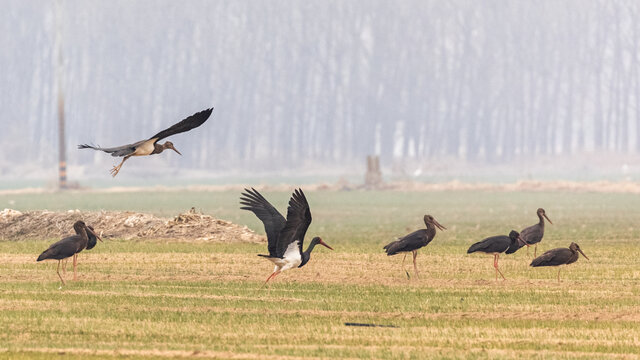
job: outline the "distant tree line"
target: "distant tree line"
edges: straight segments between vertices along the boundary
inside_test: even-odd
[[[362,161],[367,154],[379,154],[383,159],[450,157],[499,163],[523,156],[585,153],[602,150],[621,153],[640,153],[640,3],[635,1],[584,0],[564,1],[301,1],[260,2],[231,0],[218,2],[66,2],[65,7],[64,40],[66,105],[70,164],[104,161],[94,154],[74,151],[73,144],[91,141],[104,145],[116,145],[144,137],[204,107],[216,106],[211,123],[175,143],[186,156],[175,164],[196,168],[211,168],[301,166],[308,162],[334,164]],[[20,150],[26,161],[45,164],[55,163],[55,92],[52,68],[52,8],[17,1],[10,14],[0,14],[0,30],[15,35],[2,41],[6,50],[0,56],[3,104],[0,117],[20,124],[0,133],[1,142]],[[14,159],[5,153],[0,160],[9,163]]]

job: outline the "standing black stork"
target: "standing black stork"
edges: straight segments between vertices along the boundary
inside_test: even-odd
[[[258,256],[266,257],[275,264],[273,273],[266,279],[265,284],[283,271],[296,267],[302,267],[309,261],[311,252],[318,243],[332,250],[334,250],[319,237],[314,237],[306,251],[302,250],[305,234],[312,220],[308,202],[301,189],[296,189],[290,199],[286,219],[255,189],[248,190],[246,188],[240,199],[241,209],[251,211],[263,222],[268,242],[268,255],[259,254]]]
[[[489,237],[470,246],[467,252],[468,254],[476,252],[483,252],[489,254],[493,254],[494,256],[495,279],[498,280],[498,273],[502,276],[503,280],[507,280],[499,269],[498,264],[499,254],[504,252],[511,248],[517,247],[523,243],[519,233],[513,229],[508,236],[502,235]]]
[[[76,221],[73,226],[76,234],[65,238],[53,244],[38,257],[36,261],[42,261],[48,259],[54,259],[58,261],[57,273],[64,286],[66,284],[59,271],[60,267],[60,261],[73,256],[86,247],[89,240],[87,235],[90,231],[95,237],[100,238],[82,221]],[[74,280],[76,280],[76,263],[74,260]]]
[[[111,171],[112,176],[116,176],[125,161],[132,156],[144,156],[162,153],[165,149],[171,149],[181,155],[181,153],[174,147],[173,143],[168,141],[160,145],[158,141],[173,135],[188,131],[200,126],[209,118],[214,108],[210,108],[194,114],[166,129],[146,140],[142,140],[134,143],[116,147],[106,148],[84,144],[78,145],[78,149],[83,149],[88,148],[105,152],[110,154],[115,157],[124,157],[122,161],[119,165],[113,167]]]
[[[102,239],[96,235],[95,230],[90,224],[89,226],[87,226],[91,231],[87,233],[88,238],[88,242],[86,248],[84,249],[89,250],[90,250],[94,248],[97,243],[97,240],[100,240],[102,243]]]
[[[544,253],[540,257],[534,258],[530,265],[531,267],[567,265],[576,262],[579,256],[578,252],[584,256],[588,261],[589,259],[582,251],[577,243],[572,242],[568,248],[558,248],[550,250]],[[560,279],[559,275],[561,267],[559,268],[557,277],[559,283]]]
[[[404,267],[404,262],[408,252],[413,252],[413,261],[416,277],[419,277],[416,262],[417,250],[427,245],[432,241],[436,234],[436,228],[442,230],[446,230],[446,228],[440,224],[430,215],[424,215],[424,222],[426,226],[426,229],[421,229],[411,233],[390,243],[383,247],[389,257],[390,256],[403,252],[405,253],[402,263],[403,269],[409,278],[409,274]]]
[[[96,246],[98,238],[102,243],[102,239],[97,236],[95,232],[95,229],[90,225],[88,225],[87,228],[92,231],[87,231],[87,233],[88,241],[86,247],[84,249],[89,250],[90,250]],[[83,249],[81,249],[73,256],[74,266],[74,280],[76,280],[75,270],[75,266],[77,263],[77,256]],[[67,274],[66,273],[66,265],[67,259],[66,259],[64,260],[63,261],[63,273]]]
[[[519,249],[523,246],[527,245],[527,254],[529,246],[535,245],[534,250],[534,258],[537,254],[537,244],[543,239],[544,233],[544,228],[545,224],[544,221],[545,217],[550,224],[553,224],[550,219],[546,215],[545,210],[542,208],[537,209],[537,214],[539,218],[539,222],[522,230],[520,233],[520,237],[522,238],[523,242],[517,247],[510,248],[506,253],[509,254],[513,253]]]

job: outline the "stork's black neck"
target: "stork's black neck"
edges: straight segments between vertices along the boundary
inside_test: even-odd
[[[83,226],[78,226],[73,228],[76,232],[76,234],[80,236],[79,246],[82,250],[83,249],[87,246],[88,242],[88,236],[86,230]]]
[[[309,245],[306,251],[302,252],[301,257],[302,257],[302,261],[300,265],[297,267],[301,267],[305,265],[310,259],[310,254],[313,250],[317,243],[316,241],[312,241]]]
[[[157,142],[155,143],[154,144],[154,149],[151,154],[159,154],[163,152],[165,148],[163,147],[165,146],[161,145]]]
[[[433,224],[427,223],[426,224],[426,231],[428,239],[433,239],[436,233],[436,228]]]
[[[540,213],[538,213],[539,221],[539,226],[543,227],[544,229],[544,218],[542,214]]]

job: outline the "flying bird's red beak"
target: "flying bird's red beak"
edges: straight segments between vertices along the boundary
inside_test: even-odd
[[[335,250],[327,244],[321,239],[319,241],[319,245],[320,244],[330,249],[331,250]]]
[[[180,155],[182,155],[176,148],[172,146],[171,149],[173,150]]]

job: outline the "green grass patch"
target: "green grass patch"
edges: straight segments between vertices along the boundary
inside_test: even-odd
[[[307,236],[321,235],[336,250],[318,249],[307,266],[280,274],[269,288],[260,288],[273,266],[255,254],[264,252],[267,245],[199,243],[110,239],[80,255],[79,278],[60,290],[54,262],[36,263],[35,259],[54,239],[7,240],[0,243],[0,358],[33,359],[58,357],[87,359],[180,357],[255,358],[458,358],[463,359],[524,358],[604,359],[637,356],[640,334],[640,276],[637,220],[640,214],[638,196],[623,194],[444,192],[438,193],[382,192],[308,192],[314,221]],[[203,193],[0,195],[0,207],[11,207],[22,211],[39,209],[124,210],[145,211],[164,216],[172,216],[193,206],[217,217],[248,225],[260,233],[263,225],[250,213],[239,210],[237,192]],[[530,268],[526,250],[499,259],[507,280],[495,282],[491,256],[466,253],[466,248],[475,241],[536,223],[536,208],[544,207],[552,221],[537,252],[578,242],[592,261],[581,259],[561,271],[562,282],[556,282],[556,268]],[[401,256],[387,257],[382,252],[382,244],[421,227],[424,213],[432,215],[448,228],[417,256],[421,277],[408,280],[400,267]],[[268,192],[264,194],[284,213],[289,193]],[[345,321],[397,326],[393,328],[346,327]]]

